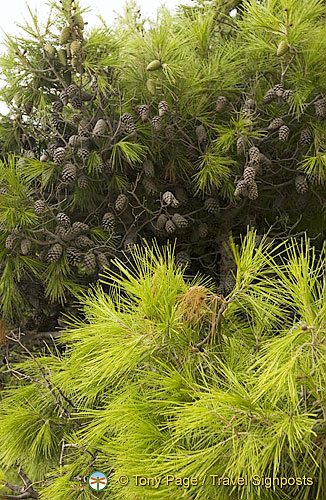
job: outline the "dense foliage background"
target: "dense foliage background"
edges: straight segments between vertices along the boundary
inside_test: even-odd
[[[8,37],[0,64],[6,83],[0,93],[10,112],[0,120],[0,266],[0,340],[3,351],[0,456],[8,487],[22,498],[94,498],[81,478],[97,468],[109,472],[111,485],[102,498],[239,499],[323,499],[325,495],[325,275],[324,232],[325,210],[326,67],[324,62],[326,6],[322,0],[213,1],[197,2],[191,7],[180,7],[177,16],[162,8],[156,22],[142,19],[136,5],[131,3],[116,24],[88,31],[85,14],[76,1],[53,2],[47,26],[40,26],[33,12],[22,37]],[[118,475],[141,473],[152,475],[202,476],[206,474],[312,476],[313,484],[305,487],[216,489],[209,485],[183,490],[174,485],[156,490],[117,485]],[[3,498],[12,498],[6,488]]]

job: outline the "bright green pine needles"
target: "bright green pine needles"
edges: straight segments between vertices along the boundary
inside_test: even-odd
[[[258,245],[255,233],[250,230],[239,246],[230,238],[230,248],[237,266],[236,285],[231,294],[224,299],[216,295],[210,283],[197,277],[189,283],[181,270],[175,268],[171,250],[146,249],[136,250],[128,265],[116,262],[116,271],[103,276],[106,292],[99,285],[84,298],[83,319],[70,319],[70,325],[61,338],[68,345],[62,357],[29,359],[13,368],[27,376],[5,393],[1,405],[0,460],[4,469],[20,462],[33,480],[39,480],[41,499],[94,499],[88,484],[79,479],[98,469],[110,474],[109,487],[101,493],[102,498],[129,500],[159,499],[224,500],[280,499],[323,500],[326,494],[325,472],[326,370],[326,303],[325,248],[318,256],[308,240],[277,243],[265,237]],[[259,483],[262,477],[313,478],[313,485],[286,485],[269,488]],[[233,478],[256,476],[256,483],[236,487],[213,484],[212,475]],[[166,482],[167,474],[183,478],[198,477],[198,485],[188,487]],[[135,485],[135,475],[162,478],[159,488]],[[117,480],[122,473],[130,477],[129,484],[122,487]]]

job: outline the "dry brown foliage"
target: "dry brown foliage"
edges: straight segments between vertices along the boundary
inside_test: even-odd
[[[209,337],[212,343],[216,336],[217,329],[220,319],[222,313],[225,308],[226,303],[223,297],[217,294],[213,293],[204,286],[193,286],[188,289],[187,292],[179,296],[178,312],[183,322],[189,325],[194,326],[206,323],[209,328]]]

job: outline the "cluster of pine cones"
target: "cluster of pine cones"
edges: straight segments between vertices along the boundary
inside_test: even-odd
[[[246,98],[239,102],[239,106],[233,107],[233,112],[240,116],[244,119],[245,126],[242,132],[238,132],[236,143],[236,154],[238,158],[246,157],[241,177],[235,178],[235,197],[246,198],[256,201],[259,196],[259,186],[263,187],[266,178],[268,186],[272,186],[275,173],[282,163],[283,158],[287,159],[282,177],[285,186],[292,184],[299,195],[307,195],[310,183],[317,181],[317,176],[310,175],[309,180],[300,167],[300,162],[313,142],[313,132],[309,122],[311,118],[312,104],[306,108],[307,113],[301,117],[302,127],[298,136],[297,123],[289,112],[289,107],[294,97],[294,91],[284,88],[282,84],[277,84],[266,92],[260,106],[253,98]],[[318,99],[313,104],[315,109],[313,114],[318,119],[326,119],[326,99]],[[216,112],[226,111],[232,112],[230,104],[226,97],[221,96],[217,99]],[[292,122],[294,136],[292,137],[291,126]],[[275,116],[276,112],[280,116]]]
[[[161,245],[170,241],[176,243],[176,266],[211,275],[219,284],[220,293],[229,294],[234,285],[233,266],[222,245],[228,238],[228,231],[235,227],[241,231],[245,230],[244,204],[251,200],[245,210],[249,217],[253,215],[267,188],[272,192],[276,174],[285,186],[284,192],[277,191],[274,197],[282,195],[286,199],[290,182],[300,196],[308,196],[310,181],[297,167],[301,154],[308,150],[313,141],[313,132],[308,120],[303,116],[299,137],[289,110],[294,94],[279,84],[268,90],[260,103],[252,97],[245,96],[235,104],[222,95],[217,98],[215,109],[221,122],[228,123],[232,112],[241,118],[245,128],[236,130],[232,153],[237,159],[239,164],[233,197],[231,189],[227,197],[214,188],[199,194],[190,174],[187,179],[184,171],[180,179],[175,171],[172,179],[167,173],[165,152],[159,155],[154,151],[135,164],[126,155],[118,154],[120,140],[128,143],[141,142],[143,136],[152,136],[152,146],[175,140],[176,146],[185,148],[188,162],[196,166],[199,158],[209,147],[211,130],[199,120],[185,126],[185,133],[174,112],[173,104],[161,95],[156,101],[148,79],[146,84],[151,96],[149,100],[131,108],[130,101],[125,104],[123,94],[118,88],[114,71],[110,67],[101,76],[101,80],[87,76],[83,69],[84,22],[80,14],[71,14],[69,23],[61,31],[58,48],[46,43],[44,47],[44,57],[51,67],[60,63],[63,77],[53,87],[47,96],[49,104],[42,123],[42,130],[37,127],[33,140],[35,149],[25,147],[17,167],[24,169],[24,165],[35,162],[44,165],[44,178],[36,188],[31,202],[40,228],[37,233],[23,228],[8,232],[5,245],[10,252],[25,255],[32,254],[54,266],[63,259],[69,264],[72,276],[95,276],[109,265],[112,257],[126,258],[136,244],[141,245],[155,237]],[[316,119],[326,119],[326,100],[320,99],[313,103]],[[162,62],[155,60],[148,64],[147,71],[158,71]],[[92,209],[88,197],[97,200]],[[46,173],[51,167],[53,173],[47,178]],[[277,172],[284,164],[284,173]]]

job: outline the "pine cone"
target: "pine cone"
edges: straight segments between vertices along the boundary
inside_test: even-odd
[[[248,197],[250,200],[254,200],[258,198],[258,190],[257,185],[255,181],[254,181],[247,187],[248,193]]]
[[[115,210],[118,212],[122,212],[128,205],[128,197],[124,194],[119,194],[115,202]]]
[[[175,257],[175,263],[176,267],[188,268],[190,266],[191,262],[191,260],[187,252],[183,251],[179,252],[178,252]]]
[[[45,43],[44,48],[44,49],[46,55],[49,59],[53,59],[55,55],[56,49],[49,43]]]
[[[81,235],[77,237],[74,242],[74,246],[79,249],[83,249],[85,248],[94,246],[94,244],[92,240],[86,236],[85,235]]]
[[[155,181],[155,179],[147,176],[145,176],[142,181],[142,183],[146,192],[149,196],[156,196],[159,194],[159,190]]]
[[[67,238],[67,234],[71,229],[72,228],[66,229],[62,226],[57,226],[55,229],[55,234],[62,240],[66,240]]]
[[[167,139],[172,139],[175,135],[175,127],[172,125],[167,125],[165,129],[165,135]]]
[[[66,254],[68,263],[71,265],[77,265],[78,261],[79,263],[81,259],[81,256],[77,248],[73,247],[68,247],[66,250]]]
[[[177,213],[175,213],[172,218],[172,220],[176,227],[182,229],[188,227],[188,220],[184,217],[181,215]]]
[[[245,167],[243,175],[243,179],[247,186],[251,185],[254,182],[255,178],[255,173],[256,175],[255,169],[247,164]]]
[[[60,64],[64,67],[68,66],[67,65],[67,54],[66,50],[61,48],[61,49],[58,50],[58,59]]]
[[[16,233],[12,233],[8,235],[5,242],[5,247],[10,250],[14,248],[16,242],[18,237]]]
[[[172,220],[167,220],[166,224],[165,225],[165,229],[168,234],[172,234],[176,229],[176,227]]]
[[[146,159],[143,163],[143,170],[146,176],[150,177],[154,177],[155,173],[154,166],[152,161],[148,159]]]
[[[160,214],[157,219],[156,224],[157,229],[159,230],[163,230],[165,227],[168,220],[168,217],[164,214]]]
[[[23,255],[27,255],[29,253],[31,246],[31,241],[27,239],[23,239],[21,242],[21,252]]]
[[[280,128],[280,127],[285,124],[281,118],[274,118],[270,123],[267,130],[274,131]]]
[[[75,221],[72,226],[73,230],[79,233],[85,233],[89,232],[90,228],[88,224],[79,221]]]
[[[77,95],[76,95],[71,98],[71,104],[74,109],[76,109],[80,110],[82,107],[82,102],[81,98]]]
[[[57,243],[50,247],[47,257],[49,262],[55,262],[59,259],[61,255],[63,250],[62,246],[58,243]]]
[[[84,266],[87,271],[94,271],[96,268],[96,258],[93,252],[89,252],[85,254],[83,261]]]
[[[271,160],[262,153],[260,151],[258,159],[258,163],[262,165],[266,165],[271,166],[272,163]]]
[[[74,148],[79,146],[83,143],[83,139],[85,138],[78,136],[80,135],[73,135],[69,137],[68,144]]]
[[[216,111],[219,112],[223,111],[228,101],[226,97],[222,96],[220,96],[217,98],[216,105]]]
[[[303,194],[307,192],[308,192],[309,188],[306,178],[303,174],[297,174],[295,178],[295,186],[298,193]]]
[[[60,94],[60,99],[64,105],[67,105],[69,100],[69,96],[67,91],[65,90],[63,90]]]
[[[309,180],[311,184],[315,185],[320,184],[322,180],[319,174],[319,169],[317,169],[309,174]]]
[[[236,188],[234,194],[236,197],[241,195],[244,196],[248,196],[248,194],[247,183],[243,180],[241,180],[237,183]]]
[[[72,20],[75,26],[76,26],[81,30],[83,30],[85,25],[85,23],[82,16],[78,13],[73,15]]]
[[[259,163],[260,161],[260,151],[258,147],[257,147],[254,146],[249,149],[249,157],[250,161],[257,162]]]
[[[207,212],[214,215],[218,215],[220,210],[219,202],[216,199],[212,198],[207,198],[204,203],[204,207]]]
[[[60,43],[61,45],[65,45],[69,40],[71,35],[70,27],[69,26],[65,26],[62,30],[60,34]]]
[[[267,104],[271,102],[277,97],[276,92],[274,88],[270,88],[264,96],[263,100],[263,104]]]
[[[245,137],[241,136],[240,136],[237,141],[237,155],[240,156],[244,154],[245,154],[246,146],[246,141]]]
[[[199,224],[198,229],[198,234],[201,239],[205,239],[207,236],[209,232],[209,228],[207,224],[203,222]]]
[[[115,222],[115,218],[113,213],[112,212],[108,212],[104,214],[102,221],[102,225],[104,230],[112,230],[114,226]]]
[[[167,205],[173,207],[171,208],[176,208],[179,206],[179,202],[178,201],[175,197],[170,191],[166,191],[163,195],[162,198],[163,202]]]
[[[159,132],[161,129],[162,121],[160,116],[154,116],[151,121],[152,128],[154,132]]]
[[[315,102],[315,112],[317,117],[320,118],[326,118],[326,100],[322,99],[319,100]]]
[[[53,156],[54,162],[58,164],[62,164],[64,162],[66,155],[66,153],[65,148],[61,147],[59,147],[55,149]]]
[[[58,100],[60,101],[54,101],[52,104],[52,110],[57,113],[61,113],[63,110],[63,105],[62,101]]]
[[[34,204],[34,210],[35,214],[39,216],[43,214],[46,208],[46,205],[44,201],[42,200],[37,200]]]
[[[89,137],[91,133],[90,130],[89,123],[87,120],[83,119],[79,122],[78,129],[78,135],[81,137],[87,138]]]
[[[72,84],[67,87],[66,92],[69,98],[71,98],[78,94],[79,93],[79,89],[78,88],[75,84]]]
[[[76,180],[77,172],[76,166],[70,163],[68,163],[63,167],[62,174],[62,179],[64,182],[71,183],[75,181]]]
[[[65,228],[59,226],[60,229],[63,229],[62,231],[56,231],[56,233],[60,238],[62,240],[65,242],[69,242],[76,238],[79,235],[79,231],[75,230],[73,227],[69,227],[66,229],[64,229]]]
[[[131,235],[130,237],[127,237],[124,242],[124,251],[127,252],[131,252],[134,248],[136,244],[134,239]]]
[[[81,100],[85,102],[88,102],[92,100],[93,98],[93,94],[87,91],[83,90],[81,90],[80,95]]]
[[[128,113],[124,113],[121,117],[121,122],[123,126],[123,127],[127,134],[134,134],[136,131],[136,127],[135,125],[133,116]]]
[[[310,129],[307,128],[307,129],[302,130],[301,134],[300,135],[300,142],[299,140],[300,145],[304,146],[308,146],[311,144],[313,137],[312,139],[312,135]]]
[[[89,183],[88,179],[86,175],[83,174],[78,177],[77,184],[80,189],[86,189],[88,187]]]
[[[97,260],[98,266],[100,270],[101,271],[102,271],[106,268],[109,268],[110,264],[108,259],[104,253],[99,253],[97,256]]]
[[[89,155],[90,152],[89,152],[88,148],[84,147],[80,147],[77,152],[78,157],[83,161],[86,161],[88,159]]]
[[[286,41],[285,40],[281,40],[279,44],[278,43],[277,54],[278,57],[282,57],[285,53],[286,54],[289,49],[289,47]]]
[[[54,140],[53,140],[48,143],[47,149],[52,158],[54,158],[53,157],[55,150],[58,146],[58,141]]]
[[[283,142],[287,142],[289,138],[289,134],[290,130],[288,126],[284,125],[279,128],[279,140]]]
[[[99,119],[96,124],[93,130],[93,136],[96,137],[102,136],[105,135],[107,127],[106,121],[103,119]]]
[[[60,116],[56,114],[52,114],[50,117],[50,122],[53,127],[54,128],[59,131],[62,131],[64,124],[64,123]]]
[[[168,103],[165,101],[161,101],[160,103],[159,101],[158,107],[159,115],[160,117],[166,114],[169,108]]]
[[[205,128],[203,124],[201,124],[197,126],[195,130],[197,138],[199,144],[206,142],[207,138],[207,133]]]
[[[140,106],[136,106],[135,110],[139,115],[140,116],[142,121],[144,122],[145,121],[149,118],[149,106],[147,105],[138,105]]]
[[[284,88],[282,84],[278,84],[274,86],[273,89],[276,95],[276,97],[282,97],[284,92]]]
[[[70,220],[69,216],[68,216],[64,213],[59,213],[56,217],[58,224],[64,227],[69,227],[70,225]]]
[[[289,89],[284,91],[282,97],[285,102],[288,102],[292,96],[294,92],[291,90]]]

